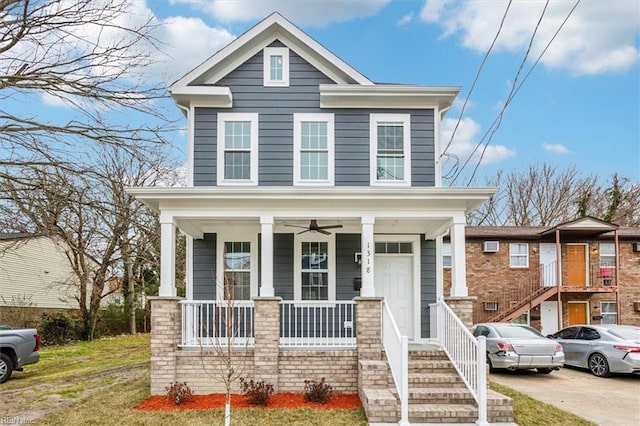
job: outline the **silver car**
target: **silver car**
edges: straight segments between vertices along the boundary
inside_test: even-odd
[[[547,338],[531,327],[523,324],[507,323],[482,323],[474,326],[473,331],[474,336],[485,336],[487,347],[487,360],[491,370],[502,369],[514,370],[521,369],[536,369],[538,373],[547,374],[562,367],[565,361],[565,356],[561,345],[553,340]]]
[[[640,327],[624,325],[576,325],[565,328],[550,336],[563,346],[566,358],[565,363],[572,366],[589,369],[593,375],[600,377],[606,377],[613,373],[635,373],[640,374]]]

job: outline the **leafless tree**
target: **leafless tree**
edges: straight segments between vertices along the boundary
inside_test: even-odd
[[[629,179],[613,175],[609,184],[603,185],[598,182],[602,179],[595,175],[582,176],[574,166],[564,170],[547,164],[529,166],[524,172],[514,171],[505,175],[501,172],[493,179],[488,181],[488,185],[498,187],[498,191],[492,198],[469,217],[469,223],[473,225],[551,226],[583,216],[589,215],[624,226],[637,226],[640,220],[640,183],[632,184]]]
[[[140,16],[132,13],[134,0],[1,0],[0,5],[0,164],[4,178],[12,178],[14,171],[6,166],[40,165],[47,166],[54,164],[62,168],[75,161],[61,162],[61,157],[80,152],[86,154],[86,147],[98,144],[110,144],[126,149],[139,149],[150,144],[163,143],[168,121],[130,119],[139,113],[147,117],[164,118],[155,100],[167,96],[161,84],[146,79],[142,72],[158,55],[158,42],[152,37],[156,24],[152,16]],[[53,114],[45,117],[31,112],[25,105],[44,102],[67,105],[65,117],[56,119]],[[149,126],[149,122],[160,123]]]

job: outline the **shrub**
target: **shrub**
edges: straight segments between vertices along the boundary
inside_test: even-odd
[[[58,345],[82,339],[83,325],[80,319],[67,316],[63,313],[49,314],[43,313],[41,319],[38,329],[43,345]]]
[[[323,378],[318,382],[310,380],[305,380],[304,397],[304,401],[309,402],[314,402],[326,404],[329,402],[331,396],[332,388],[329,384],[325,383],[325,378]]]
[[[179,405],[185,402],[191,401],[193,399],[193,395],[191,390],[186,382],[175,382],[169,386],[165,388],[167,395],[168,400],[176,405]]]
[[[255,382],[254,380],[247,381],[243,378],[240,378],[240,386],[242,394],[247,396],[249,404],[265,406],[268,405],[270,396],[274,391],[273,385],[264,381]]]

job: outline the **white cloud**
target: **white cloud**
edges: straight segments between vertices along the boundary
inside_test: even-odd
[[[545,151],[557,154],[569,154],[572,152],[563,145],[561,144],[553,144],[543,143],[543,148]]]
[[[472,119],[467,117],[462,119],[459,124],[451,145],[447,151],[448,154],[455,155],[458,159],[461,166],[470,155],[469,164],[473,167],[480,160],[482,165],[497,163],[516,155],[515,151],[503,145],[488,145],[484,150],[484,145],[475,150],[479,142],[480,125]],[[443,150],[450,139],[456,125],[457,119],[451,118],[445,118],[442,123],[441,131],[442,136]]]
[[[397,23],[398,26],[403,26],[408,24],[413,21],[414,17],[414,16],[413,12],[410,12],[402,17]]]
[[[637,46],[637,38],[640,33],[640,2],[628,0],[612,0],[608,1],[584,1],[580,3],[540,61],[549,68],[569,70],[573,75],[591,75],[628,70],[640,61],[640,52]],[[491,44],[507,6],[507,0],[478,0],[459,2],[427,0],[419,16],[426,22],[438,23],[443,28],[443,37],[459,34],[463,46],[484,53]],[[521,53],[527,46],[536,24],[542,12],[545,2],[527,1],[514,1],[510,8],[502,30],[494,49]],[[543,50],[574,5],[573,1],[551,1],[548,7],[533,44],[531,57],[534,61]]]
[[[296,24],[321,27],[331,23],[347,21],[356,18],[368,17],[374,15],[392,0],[380,0],[374,1],[366,0],[263,0],[251,2],[250,6],[244,1],[214,0],[210,1],[192,0],[174,0],[175,3],[185,3],[199,9],[204,10],[220,21],[225,22],[249,21],[264,18],[273,12],[278,12]]]

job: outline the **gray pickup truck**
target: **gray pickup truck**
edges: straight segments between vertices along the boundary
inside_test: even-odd
[[[14,370],[21,371],[25,365],[37,363],[39,359],[40,338],[36,329],[16,328],[12,328],[0,326],[0,383],[3,383],[9,379]]]

